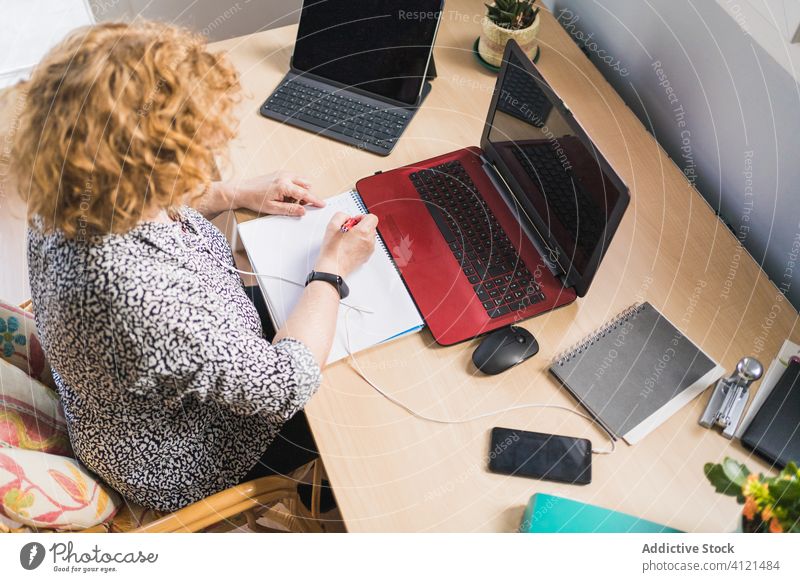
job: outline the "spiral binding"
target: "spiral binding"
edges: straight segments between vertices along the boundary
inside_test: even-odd
[[[390,262],[400,276],[401,272],[396,264],[393,256],[385,244],[381,236],[378,233],[377,242],[383,253],[389,258]],[[354,189],[350,191],[351,197],[362,214],[367,214],[368,210],[366,207],[357,191]]]
[[[364,214],[367,214],[368,212],[366,207],[356,189],[350,191],[351,197],[354,201],[359,210]]]
[[[576,344],[557,355],[552,364],[562,366],[588,348],[610,332],[614,330],[621,324],[642,311],[644,307],[644,303],[635,303],[627,308]]]

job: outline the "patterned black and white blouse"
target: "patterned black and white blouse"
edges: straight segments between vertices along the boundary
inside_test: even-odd
[[[127,499],[158,510],[171,511],[238,483],[259,459],[285,421],[301,410],[320,385],[320,370],[308,348],[296,339],[284,339],[272,345],[263,338],[259,318],[238,277],[217,261],[233,266],[231,250],[222,234],[196,211],[183,208],[180,223],[142,223],[124,235],[109,235],[89,243],[66,239],[58,232],[45,235],[35,225],[28,232],[28,256],[31,288],[37,327],[57,383],[75,453],[82,462]]]

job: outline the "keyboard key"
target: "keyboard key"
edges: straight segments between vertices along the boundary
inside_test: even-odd
[[[431,204],[426,204],[435,222],[446,242],[451,243],[457,240],[455,236],[450,229],[445,218],[437,207]]]
[[[530,305],[530,301],[526,299],[523,299],[509,304],[510,309],[514,311],[518,311],[522,310],[526,308]]]
[[[504,305],[488,312],[491,318],[497,318],[510,313],[510,308]]]

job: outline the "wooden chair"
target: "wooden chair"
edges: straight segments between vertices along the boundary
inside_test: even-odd
[[[312,509],[307,511],[300,500],[297,491],[297,481],[291,478],[279,476],[264,477],[232,487],[133,530],[137,533],[175,533],[196,532],[240,514],[245,515],[250,530],[262,532],[276,531],[256,523],[262,515],[283,525],[289,532],[320,533],[324,531],[319,520],[319,508],[322,474],[320,462],[316,460],[311,462],[312,483]],[[286,511],[278,510],[275,505],[279,501],[286,502]]]

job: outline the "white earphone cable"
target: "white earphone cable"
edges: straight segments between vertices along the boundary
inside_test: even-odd
[[[572,408],[556,404],[536,403],[527,403],[512,406],[479,414],[475,416],[458,419],[445,419],[428,416],[417,412],[384,390],[365,373],[351,349],[350,332],[350,316],[353,311],[364,313],[375,313],[366,308],[348,304],[341,300],[342,305],[348,309],[345,318],[346,347],[349,357],[349,362],[356,373],[370,386],[382,396],[392,403],[418,419],[439,424],[462,424],[498,415],[504,413],[518,410],[536,408],[556,409],[577,415],[600,427],[609,437],[611,448],[607,450],[592,449],[592,453],[605,455],[613,453],[616,449],[616,443],[614,437],[609,431],[590,416]],[[223,262],[210,253],[213,258],[230,271],[255,277],[279,280],[300,287],[306,287],[302,284],[276,275],[259,274],[255,272],[240,270]]]
[[[226,264],[214,257],[217,261],[230,271],[246,275],[254,276],[258,278],[266,278],[278,280],[303,288],[306,286],[303,284],[289,279],[274,275],[264,275],[254,272],[241,270]],[[343,301],[339,301],[342,305],[352,310],[359,312],[372,314],[374,311],[364,307],[349,304]]]

